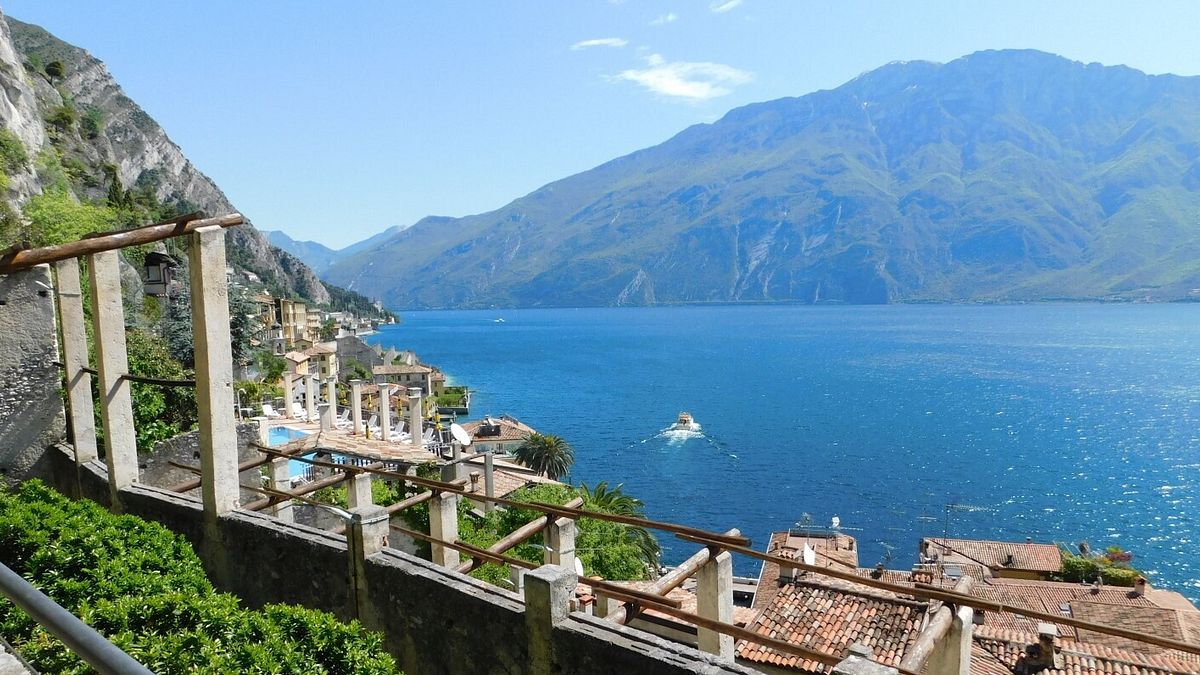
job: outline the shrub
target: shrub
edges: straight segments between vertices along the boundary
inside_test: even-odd
[[[60,130],[66,131],[73,127],[77,119],[78,115],[74,108],[66,105],[54,107],[47,115],[46,121]]]
[[[130,516],[114,516],[91,501],[70,501],[35,480],[21,486],[16,494],[0,493],[0,557],[19,574],[155,672],[397,673],[377,634],[365,632],[357,622],[343,624],[327,613],[283,605],[269,605],[258,611],[243,610],[234,596],[215,592],[203,573],[199,560],[186,540],[158,525]],[[41,672],[86,673],[89,668],[12,604],[0,602],[0,632]]]
[[[62,61],[57,60],[46,64],[44,71],[50,78],[61,78],[65,73],[65,67]]]
[[[7,129],[0,129],[0,166],[5,172],[10,173],[21,170],[28,165],[29,160],[28,153],[24,145],[16,135]]]

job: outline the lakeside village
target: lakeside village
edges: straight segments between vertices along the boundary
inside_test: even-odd
[[[912,565],[898,569],[859,559],[859,544],[835,518],[829,528],[796,526],[754,543],[733,528],[722,533],[649,520],[641,501],[606,483],[574,486],[563,483],[574,456],[568,443],[508,416],[471,419],[469,391],[451,386],[442,370],[409,352],[371,346],[362,338],[375,324],[350,315],[319,312],[287,299],[251,295],[224,266],[222,227],[191,224],[189,332],[195,339],[195,380],[141,375],[120,343],[135,345],[141,328],[129,325],[117,249],[129,233],[86,239],[71,246],[87,249],[95,357],[91,362],[77,255],[55,248],[24,250],[0,264],[0,323],[28,327],[0,353],[0,363],[23,407],[51,414],[15,414],[6,432],[24,452],[7,463],[8,477],[41,478],[75,503],[31,480],[0,510],[12,561],[74,608],[146,634],[120,633],[121,645],[175,672],[192,671],[197,659],[237,650],[206,625],[308,625],[290,638],[272,627],[269,649],[237,651],[274,673],[282,659],[396,659],[411,672],[490,672],[783,673],[854,675],[1200,674],[1200,611],[1179,592],[1152,586],[1128,551],[1031,541],[1004,542],[932,537],[916,543]],[[146,393],[162,389],[194,391],[198,429],[143,445],[142,427],[158,429]],[[27,617],[3,638],[50,663],[61,663],[61,647],[38,636]],[[673,567],[662,567],[653,530],[691,543],[694,553]],[[189,578],[195,592],[184,598],[155,564],[111,551],[136,551]],[[263,619],[213,595],[213,585],[257,608],[283,602],[307,609],[269,608]],[[114,568],[121,583],[68,580],[63,571]],[[734,554],[763,561],[756,578],[733,576]],[[179,227],[171,223],[136,229],[140,236],[176,237]],[[271,358],[237,361],[241,338]],[[156,275],[146,265],[145,294],[169,291]],[[312,609],[359,621],[343,631]],[[339,635],[343,647],[325,649],[314,633]],[[238,214],[200,222],[239,224]],[[91,375],[110,396],[92,396]],[[252,671],[240,660],[221,672]],[[198,624],[180,624],[195,608]],[[114,517],[89,499],[127,515]],[[360,672],[349,664],[329,672]]]
[[[830,655],[860,654],[901,670],[929,663],[935,642],[962,640],[956,655],[944,672],[983,675],[1046,673],[1200,673],[1200,656],[1078,626],[1080,620],[1200,645],[1200,611],[1179,592],[1153,587],[1131,564],[1132,554],[1115,547],[1094,553],[1083,543],[1074,551],[1050,543],[931,538],[921,539],[912,569],[891,569],[859,561],[857,541],[836,525],[830,528],[800,527],[773,533],[763,549],[767,554],[825,568],[826,574],[765,561],[757,578],[733,578],[728,621],[753,632]],[[378,466],[409,474],[439,476],[489,498],[551,500],[568,465],[527,453],[530,439],[549,438],[511,416],[471,418],[468,388],[449,386],[444,372],[411,352],[368,345],[361,336],[373,327],[342,315],[313,313],[298,303],[259,297],[265,339],[287,364],[270,391],[282,394],[239,404],[239,416],[255,416],[259,441],[290,457],[288,474],[262,478],[294,491],[336,480],[336,465]],[[687,560],[677,568],[658,568],[656,543],[640,568],[616,573],[617,583],[633,591],[661,595],[685,611],[695,612],[707,602],[690,570]],[[828,665],[741,638],[728,644],[737,662],[768,673],[829,673]],[[646,608],[629,624],[676,642],[696,646],[703,629],[672,614]],[[995,606],[995,611],[974,609],[966,626],[945,624],[945,604],[924,594],[907,596],[900,588],[945,590],[969,594]],[[621,606],[581,583],[573,596],[573,609],[609,618]],[[336,528],[338,520],[307,504],[296,503],[276,514],[320,527]],[[489,564],[492,573],[481,578],[520,591],[522,570]],[[595,574],[603,556],[585,550],[577,539],[572,559],[580,573]],[[494,511],[493,501],[466,499],[459,519],[485,518]],[[429,557],[430,545],[394,533],[390,545]],[[434,544],[432,558],[458,567],[459,554]],[[327,488],[315,492],[318,498],[345,505],[345,498]],[[333,339],[321,341],[320,330],[333,318],[339,328]],[[643,516],[638,500],[621,494],[619,485],[614,492],[638,506],[627,513]],[[453,535],[461,536],[473,527],[464,522]],[[1041,614],[1039,618],[1013,612],[1019,608]],[[481,565],[468,562],[459,571],[477,570]],[[541,558],[543,551],[524,552],[528,558]]]

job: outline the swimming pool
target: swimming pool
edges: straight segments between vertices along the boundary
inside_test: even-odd
[[[309,436],[309,433],[293,428],[285,426],[274,426],[269,429],[268,438],[268,444],[274,448]],[[289,468],[288,475],[294,477],[303,475],[311,465],[297,460],[289,460],[288,464]],[[311,458],[316,453],[309,453],[305,458]]]

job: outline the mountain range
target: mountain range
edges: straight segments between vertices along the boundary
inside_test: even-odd
[[[983,51],[943,64],[922,61],[890,63],[830,90],[739,107],[714,123],[691,126],[665,142],[547,185],[492,212],[459,218],[428,217],[405,229],[394,229],[341,252],[320,251],[322,278],[401,308],[629,305],[708,302],[1002,302],[1059,299],[1189,299],[1200,295],[1200,78],[1145,74],[1128,67],[1080,63],[1035,50]]]

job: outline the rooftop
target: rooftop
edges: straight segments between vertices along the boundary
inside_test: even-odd
[[[766,552],[786,557],[797,558],[806,542],[816,552],[817,565],[834,566],[845,569],[857,569],[858,561],[856,539],[847,535],[830,532],[807,532],[808,536],[803,536],[797,529],[771,533]],[[768,604],[780,587],[778,579],[780,571],[779,564],[772,562],[764,562],[761,572],[753,606],[757,610]]]
[[[504,416],[496,418],[486,418],[482,420],[472,420],[461,423],[462,428],[475,439],[481,442],[498,442],[523,440],[529,435],[536,432],[533,428],[511,417]],[[480,433],[481,428],[486,425],[498,427],[498,433],[485,435]]]
[[[433,372],[432,368],[422,365],[410,365],[402,364],[400,365],[383,365],[375,366],[371,369],[374,375],[422,374],[427,374]]]
[[[857,642],[871,648],[877,661],[887,665],[898,666],[906,651],[915,641],[923,624],[929,604],[863,591],[851,590],[849,585],[805,580],[783,585],[747,628],[760,634],[841,657],[846,656],[851,645]],[[796,656],[781,653],[767,647],[742,640],[736,644],[736,657],[749,661],[812,673],[826,673],[831,670],[828,666]]]
[[[1057,572],[1061,569],[1062,557],[1058,547],[1051,544],[1021,543],[979,540],[939,538],[924,538],[921,544],[921,550],[927,554],[937,553],[946,561],[957,559],[982,565],[991,569],[1006,569],[1041,572],[1046,573]]]
[[[1060,639],[1057,646],[1063,657],[1063,668],[1042,670],[1043,675],[1167,675],[1175,673],[1200,673],[1200,663],[1190,659],[1180,659],[1167,655],[1146,653],[1142,648],[1137,651]],[[971,675],[1011,675],[1013,667],[1026,645],[1037,643],[1037,634],[1010,630],[976,627],[972,652]]]

